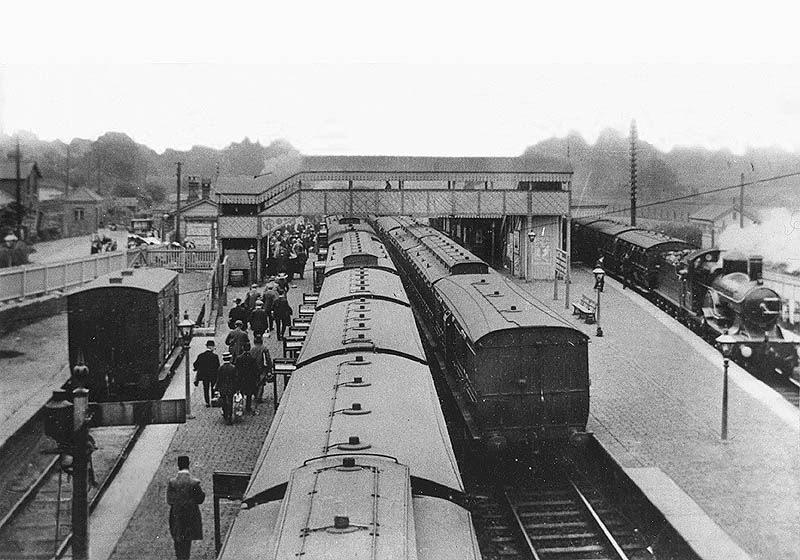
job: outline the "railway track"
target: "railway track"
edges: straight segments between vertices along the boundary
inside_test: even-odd
[[[473,502],[473,513],[484,558],[494,560],[530,559],[539,560],[581,560],[628,559],[645,560],[654,558],[644,537],[605,495],[573,471],[549,468],[507,486],[480,485],[472,490]]]
[[[0,560],[39,559],[58,558],[68,547],[71,534],[71,509],[72,487],[71,478],[62,471],[59,456],[53,452],[54,443],[45,436],[38,417],[27,429],[28,435],[13,442],[3,450],[2,467],[6,481],[0,494]],[[89,506],[91,511],[115,476],[140,433],[139,427],[102,427],[91,431],[97,447],[92,455],[95,483],[89,490]]]

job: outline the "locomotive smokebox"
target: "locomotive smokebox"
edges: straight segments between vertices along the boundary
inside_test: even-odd
[[[748,275],[751,281],[757,282],[759,284],[763,284],[763,257],[759,255],[751,255],[748,259]]]

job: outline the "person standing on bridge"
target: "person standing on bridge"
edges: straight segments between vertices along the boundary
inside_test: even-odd
[[[168,481],[166,502],[170,505],[169,522],[170,533],[173,539],[175,552],[177,560],[186,560],[190,559],[191,544],[192,540],[202,540],[202,519],[199,507],[205,500],[205,494],[201,487],[200,480],[191,476],[189,472],[190,461],[188,456],[178,456],[178,474]]]

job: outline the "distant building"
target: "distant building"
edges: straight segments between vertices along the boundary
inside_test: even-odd
[[[23,228],[26,232],[35,233],[40,230],[41,216],[39,206],[39,185],[42,175],[36,162],[22,162],[20,166],[20,200],[26,212],[22,222]],[[12,161],[0,162],[0,203],[0,207],[5,208],[17,199],[17,183],[16,162]]]
[[[84,187],[80,187],[71,191],[64,200],[64,237],[68,237],[88,234],[96,232],[106,209],[106,202],[104,198]]]
[[[187,182],[189,186],[186,193],[187,199],[184,203],[184,191],[181,192],[181,233],[180,238],[181,242],[190,242],[196,249],[216,249],[218,209],[217,202],[211,199],[211,180],[194,176],[187,176]],[[174,202],[166,223],[171,228],[167,231],[173,230],[176,212]],[[174,239],[174,233],[165,236]]]
[[[738,208],[734,205],[711,204],[703,207],[689,216],[688,221],[699,226],[702,230],[702,248],[709,248],[715,246],[721,233],[728,225],[740,223],[740,214]],[[760,218],[756,212],[746,209],[743,213],[744,227],[754,224],[760,223]]]

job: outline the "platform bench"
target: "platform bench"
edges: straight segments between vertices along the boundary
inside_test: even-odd
[[[581,318],[584,319],[587,324],[591,324],[595,322],[595,314],[596,304],[594,300],[588,296],[582,295],[580,302],[572,304],[573,310],[573,315],[577,315]]]

